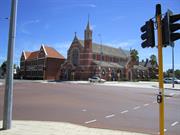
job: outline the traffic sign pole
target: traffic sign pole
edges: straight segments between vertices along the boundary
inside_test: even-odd
[[[160,135],[164,135],[164,91],[163,76],[163,53],[162,46],[163,48],[162,41],[162,34],[161,19],[161,6],[162,5],[158,4],[156,6],[156,17],[157,21],[158,33],[158,54],[159,68],[158,73],[159,71],[159,95],[161,95],[161,99],[162,98],[160,103],[159,104],[159,125]]]

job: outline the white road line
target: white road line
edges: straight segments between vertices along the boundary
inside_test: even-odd
[[[122,110],[121,114],[127,113],[129,111],[127,110],[123,111]]]
[[[140,107],[141,106],[137,106],[132,109],[136,110],[140,108]]]
[[[82,109],[83,113],[84,112],[88,111],[86,109]]]
[[[98,121],[95,119],[93,120],[91,120],[84,123],[87,124],[92,123]]]
[[[180,122],[177,121],[171,124],[172,127],[178,124]]]
[[[153,101],[153,104],[157,103],[157,101]]]
[[[144,104],[144,106],[148,106],[150,104]]]
[[[168,95],[173,96],[175,95],[175,93],[171,93]]]
[[[105,118],[110,118],[115,116],[115,114],[113,114],[105,116]]]
[[[164,129],[164,132],[168,131],[166,130],[168,129]],[[160,134],[160,132],[157,133]]]
[[[170,99],[170,97],[166,97],[166,99]]]

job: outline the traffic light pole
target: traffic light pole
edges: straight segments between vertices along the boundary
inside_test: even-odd
[[[157,21],[158,33],[158,54],[159,68],[158,73],[159,71],[159,95],[161,95],[161,99],[162,98],[160,103],[159,104],[159,125],[160,135],[164,135],[164,92],[163,77],[163,59],[162,55],[163,57],[162,45],[163,47],[162,42],[162,34],[161,19],[161,6],[162,5],[158,4],[156,6],[156,17]]]

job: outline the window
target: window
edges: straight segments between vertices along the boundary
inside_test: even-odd
[[[96,54],[93,54],[93,59],[96,60]]]
[[[72,52],[72,56],[71,61],[72,59],[72,64],[75,66],[77,66],[79,62],[79,50],[77,49],[73,49]]]

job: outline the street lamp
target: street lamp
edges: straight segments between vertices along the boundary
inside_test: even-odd
[[[103,52],[102,49],[102,39],[101,34],[98,34],[98,35],[100,39],[100,69],[101,69],[102,63]],[[100,71],[100,79],[101,77],[101,70]]]

